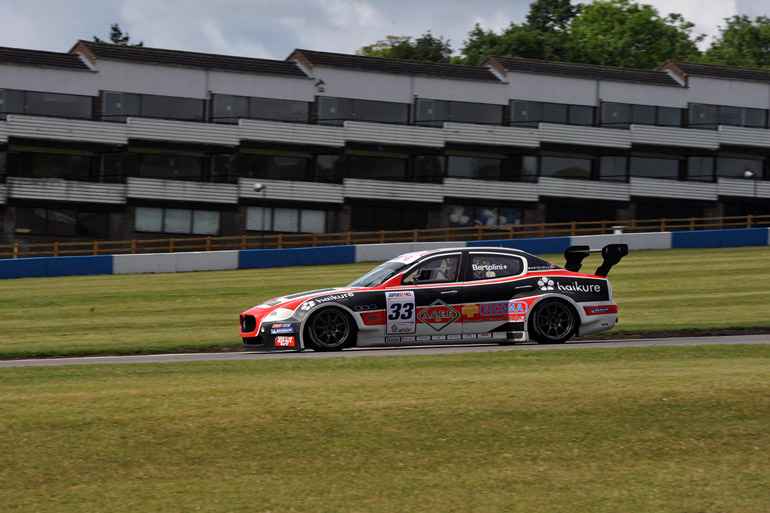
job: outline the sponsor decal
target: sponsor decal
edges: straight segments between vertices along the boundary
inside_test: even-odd
[[[386,295],[386,299],[400,298],[405,297],[412,297],[413,294],[412,291],[400,291],[398,292],[387,292]]]
[[[287,327],[289,328],[275,328],[271,329],[271,334],[283,334],[294,333],[294,329],[291,327]]]
[[[416,339],[418,341],[429,341],[431,340],[431,336],[427,335],[423,335],[421,336],[417,336]]]
[[[463,337],[462,336],[461,334],[449,334],[451,335],[446,335],[446,339],[449,340],[459,340]]]
[[[433,335],[431,338],[431,340],[447,340],[447,336],[445,335]]]
[[[462,339],[476,339],[477,337],[477,335],[475,334],[463,334],[462,337]]]
[[[594,283],[580,283],[575,280],[567,283],[556,281],[553,278],[543,277],[536,282],[541,291],[547,291],[556,290],[564,292],[579,292],[596,293],[601,292],[601,285]]]
[[[554,290],[554,281],[551,279],[547,277],[543,277],[538,280],[537,284],[540,289],[540,290],[545,291]]]
[[[503,264],[477,264],[473,263],[472,266],[473,271],[486,271],[507,270],[509,265]]]
[[[479,313],[479,309],[478,305],[472,304],[467,304],[462,307],[461,311],[465,318],[472,318],[477,314]]]
[[[480,312],[482,316],[494,316],[504,314],[522,314],[527,312],[527,303],[523,302],[507,302],[505,303],[500,303],[482,304]]]
[[[275,347],[295,347],[295,336],[279,336],[275,338]]]
[[[373,312],[365,313],[360,314],[362,318],[364,324],[368,326],[377,325],[381,325],[385,323],[385,314],[382,310],[377,312]]]
[[[618,314],[618,309],[616,305],[603,305],[601,306],[589,306],[583,307],[587,315]]]
[[[400,325],[393,323],[388,328],[388,333],[394,334],[399,333],[410,333],[413,331],[409,325]]]
[[[482,333],[478,334],[478,336],[479,339],[489,339],[493,338],[493,337],[492,333]]]
[[[557,267],[553,264],[546,266],[528,266],[528,270],[531,271],[538,271],[554,269]]]
[[[274,329],[279,328],[287,328],[293,326],[290,324],[285,323],[283,324],[274,324],[270,327]]]
[[[388,343],[399,342],[400,342],[400,337],[386,337],[385,341]]]
[[[317,305],[332,301],[345,301],[355,296],[353,292],[347,292],[349,293],[336,294],[315,298],[313,300],[309,300],[305,302],[300,305],[300,309],[304,311],[308,311]]]
[[[415,336],[403,336],[399,339],[403,342],[411,342],[415,341]]]
[[[457,320],[462,315],[457,310],[440,300],[436,300],[432,304],[421,311],[417,316],[419,320],[428,325],[436,331],[440,331]]]

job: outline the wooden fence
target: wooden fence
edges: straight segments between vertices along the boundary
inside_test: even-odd
[[[596,221],[557,223],[544,223],[509,226],[490,226],[362,232],[349,232],[318,234],[280,234],[248,235],[225,237],[186,237],[155,239],[136,239],[125,241],[97,240],[86,242],[62,242],[0,245],[0,258],[5,258],[154,253],[311,247],[339,245],[410,242],[492,240],[498,239],[535,238],[606,234],[619,232],[627,233],[770,227],[770,215],[747,216],[613,221]]]

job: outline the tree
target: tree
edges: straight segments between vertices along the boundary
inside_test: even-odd
[[[429,31],[413,41],[411,36],[397,36],[389,35],[385,40],[381,40],[374,44],[363,47],[356,52],[357,55],[403,59],[430,62],[446,63],[450,61],[452,51],[449,40],[444,40],[443,36],[435,37]]]
[[[120,29],[119,24],[115,23],[110,26],[110,34],[109,38],[111,43],[116,45],[120,45],[129,46],[130,36],[128,32],[124,34],[122,30]],[[96,36],[93,36],[93,41],[101,43],[107,42],[102,40]],[[143,46],[143,41],[138,43],[130,45],[131,46]]]
[[[727,25],[719,28],[720,34],[711,45],[704,55],[703,61],[716,64],[760,68],[770,68],[770,18],[763,16],[758,16],[753,23],[747,15],[737,15],[726,19]]]
[[[649,5],[641,5],[629,0],[604,0],[581,6],[582,10],[573,20],[568,30],[567,45],[567,60],[575,62],[637,68],[654,69],[667,59],[688,60],[696,60],[700,54],[696,44],[703,39],[703,35],[692,38],[691,33],[694,25],[678,14],[670,14],[662,19],[656,9]]]

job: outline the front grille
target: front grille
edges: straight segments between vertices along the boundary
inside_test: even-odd
[[[242,333],[250,333],[256,330],[256,318],[251,315],[240,315],[240,328]]]

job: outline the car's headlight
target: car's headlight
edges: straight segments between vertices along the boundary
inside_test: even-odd
[[[293,314],[293,310],[284,308],[277,308],[268,314],[263,320],[263,321],[267,322],[272,321],[283,320],[289,318]]]

